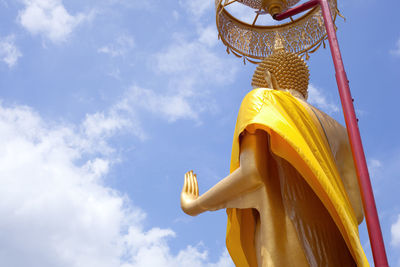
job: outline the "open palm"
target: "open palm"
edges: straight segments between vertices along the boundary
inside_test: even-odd
[[[190,215],[196,215],[193,213],[195,205],[195,202],[199,195],[198,185],[197,181],[196,174],[194,174],[192,170],[185,174],[183,188],[181,194],[181,204],[182,210],[186,213]]]

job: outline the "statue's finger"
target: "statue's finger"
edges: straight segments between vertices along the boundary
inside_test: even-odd
[[[198,190],[196,190],[197,186],[197,183],[196,174],[193,174],[192,180],[193,182],[193,190],[192,194],[196,195],[196,191]]]
[[[195,189],[196,185],[195,181],[195,177],[192,172],[191,179],[192,187],[191,194],[195,194]]]
[[[183,191],[186,192],[187,192],[188,184],[187,179],[188,181],[188,173],[185,173],[184,180]]]
[[[188,182],[189,186],[188,193],[190,193],[191,195],[192,189],[192,178],[191,180],[192,176],[191,178],[192,174],[190,170],[188,177]]]
[[[190,188],[190,173],[188,173],[187,176],[186,180],[187,184],[186,188],[186,192],[189,192]]]
[[[192,192],[193,185],[192,184],[191,173],[189,173],[188,178],[188,188],[187,192],[190,193]]]
[[[199,194],[198,183],[197,179],[197,175],[195,173],[194,178],[195,188],[195,192],[194,192],[197,197]]]

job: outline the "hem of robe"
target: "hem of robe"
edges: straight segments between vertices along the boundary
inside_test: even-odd
[[[304,106],[288,92],[261,88],[253,90],[246,95],[240,107],[233,140],[230,171],[232,172],[239,167],[239,142],[240,134],[247,130],[254,131],[259,128],[269,134],[271,152],[289,162],[301,175],[309,185],[324,205],[338,228],[357,266],[370,266],[360,243],[358,231],[358,224],[337,169],[325,136],[321,131],[317,118]],[[229,252],[236,266],[250,267],[257,266],[254,239],[255,223],[251,209],[227,209],[228,219],[226,243]]]

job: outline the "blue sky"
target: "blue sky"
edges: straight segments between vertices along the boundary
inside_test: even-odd
[[[250,89],[250,81],[255,65],[243,65],[242,60],[226,53],[225,48],[217,39],[213,0],[178,1],[134,0],[68,0],[0,0],[0,175],[0,261],[2,266],[233,266],[225,250],[226,211],[208,212],[193,218],[180,211],[179,199],[184,173],[192,168],[198,175],[200,192],[204,192],[228,173],[233,130],[241,100]],[[400,64],[400,30],[396,19],[400,4],[397,0],[386,1],[384,8],[379,0],[351,0],[339,2],[339,8],[347,20],[338,19],[338,36],[355,103],[391,266],[400,266],[400,221],[399,188],[400,152],[398,111]],[[329,50],[320,48],[308,61],[311,71],[310,102],[339,120],[343,121]],[[370,259],[371,255],[364,222],[360,228],[362,243]],[[245,18],[246,13],[237,7],[231,11]]]

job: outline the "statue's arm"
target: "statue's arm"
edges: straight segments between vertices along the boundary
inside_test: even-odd
[[[262,160],[262,155],[259,155],[262,146],[265,150],[266,135],[260,132],[252,133],[245,132],[241,138],[240,151],[240,167],[223,179],[202,195],[198,196],[198,188],[196,175],[191,171],[185,174],[185,180],[183,189],[181,195],[181,206],[184,212],[190,215],[194,216],[206,211],[221,209],[229,207],[231,202],[250,192],[255,191],[263,185],[261,177],[266,164],[260,164]]]

